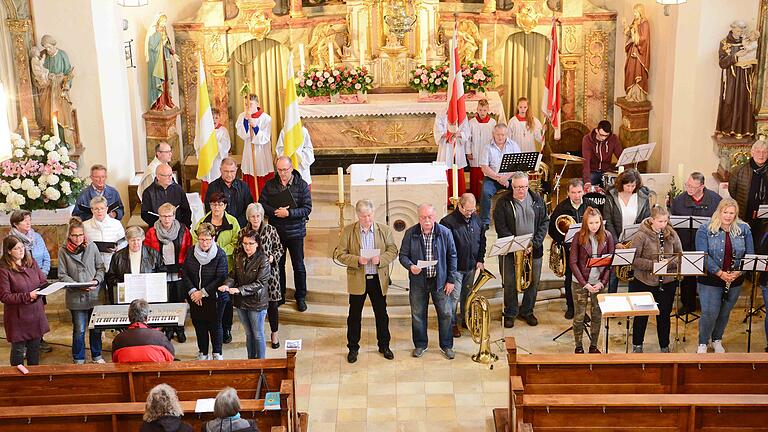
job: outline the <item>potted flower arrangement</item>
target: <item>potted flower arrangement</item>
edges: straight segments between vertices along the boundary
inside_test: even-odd
[[[364,103],[368,101],[366,95],[373,87],[373,78],[366,67],[354,67],[341,66],[337,67],[340,78],[341,76],[339,102],[342,103]]]
[[[331,102],[331,96],[339,93],[339,83],[341,80],[337,70],[327,67],[325,68],[310,68],[298,74],[296,88],[298,96],[304,97],[302,103],[307,104],[323,104]]]
[[[35,210],[57,210],[72,206],[84,185],[83,180],[77,176],[77,164],[69,158],[69,151],[65,143],[55,136],[44,135],[41,139],[28,143],[17,134],[11,134],[12,157],[0,163],[0,211],[7,212],[18,209]]]
[[[495,77],[492,69],[486,64],[478,62],[473,62],[467,65],[462,65],[462,73],[464,80],[464,90],[470,100],[484,98],[487,90],[492,84]]]
[[[411,72],[410,87],[419,91],[419,101],[433,101],[446,100],[446,93],[449,75],[448,63],[432,66],[420,65]]]

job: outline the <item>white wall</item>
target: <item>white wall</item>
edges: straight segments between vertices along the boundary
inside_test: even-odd
[[[727,35],[730,23],[737,19],[745,20],[751,29],[756,27],[760,0],[692,0],[680,6],[672,6],[670,16],[663,16],[663,6],[652,0],[606,0],[606,7],[617,11],[620,23],[622,16],[631,22],[633,4],[644,3],[651,27],[651,64],[649,98],[653,105],[650,120],[650,141],[658,142],[651,169],[676,174],[679,164],[683,164],[685,172],[699,171],[710,177],[710,173],[716,171],[718,161],[714,152],[711,136],[714,132],[717,114],[721,71],[718,64],[718,53],[719,41]],[[617,42],[616,75],[616,97],[623,97],[623,67],[626,57],[623,49],[624,39],[622,35]],[[621,111],[616,110],[613,124],[620,125]]]

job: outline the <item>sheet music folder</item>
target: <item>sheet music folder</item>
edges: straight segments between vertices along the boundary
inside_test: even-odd
[[[536,152],[527,152],[525,153],[509,153],[503,155],[500,165],[499,173],[519,172],[527,172],[536,170],[543,154]]]
[[[286,188],[270,198],[270,204],[276,209],[281,207],[296,208],[297,206],[295,201],[288,188]]]

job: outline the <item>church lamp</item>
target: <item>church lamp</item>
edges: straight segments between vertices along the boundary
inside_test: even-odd
[[[670,6],[673,5],[678,5],[682,4],[687,3],[687,0],[657,0],[655,1],[659,4],[664,5],[664,15],[669,17],[670,13]]]

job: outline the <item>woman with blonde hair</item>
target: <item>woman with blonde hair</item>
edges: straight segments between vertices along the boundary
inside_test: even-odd
[[[508,132],[509,136],[520,148],[522,152],[539,152],[535,142],[543,143],[545,130],[539,120],[533,116],[533,111],[529,109],[529,103],[527,98],[522,97],[517,100],[517,113],[509,119],[508,126]]]
[[[143,415],[143,422],[139,432],[193,432],[192,426],[187,423],[182,421],[183,411],[174,388],[166,384],[159,384],[150,390],[146,402],[145,411]]]
[[[699,342],[697,353],[707,353],[710,341],[714,352],[719,353],[726,352],[721,341],[732,309],[738,299],[745,273],[739,270],[741,262],[745,254],[754,254],[754,246],[752,234],[749,225],[740,220],[738,203],[734,199],[728,198],[720,202],[709,223],[701,225],[696,234],[696,250],[709,253],[706,260],[706,276],[698,276],[698,290],[701,306],[701,316],[699,322]]]
[[[598,294],[607,292],[611,268],[610,264],[600,267],[588,267],[588,258],[614,253],[614,241],[610,232],[605,229],[602,216],[598,210],[588,206],[584,213],[582,227],[575,235],[571,246],[569,260],[575,281],[572,291],[574,306],[573,331],[575,340],[575,354],[585,353],[582,344],[582,337],[584,329],[584,318],[588,301],[591,301],[590,318],[595,323],[600,323],[602,317],[597,298]],[[589,353],[600,353],[597,347],[600,331],[600,324],[592,325],[590,330],[591,342],[589,348]]]

